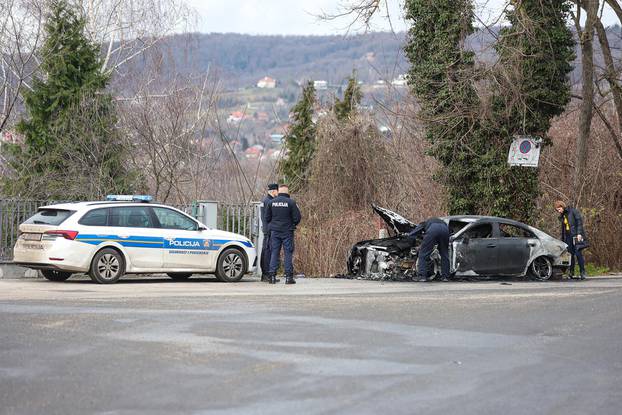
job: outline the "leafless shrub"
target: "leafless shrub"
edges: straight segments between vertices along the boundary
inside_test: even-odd
[[[380,221],[371,208],[372,203],[393,209],[415,221],[423,220],[433,211],[438,214],[443,195],[438,191],[428,192],[433,186],[429,160],[424,153],[425,145],[417,135],[407,137],[410,131],[406,128],[396,129],[397,134],[390,138],[383,136],[374,121],[364,116],[356,116],[341,124],[333,116],[327,116],[318,121],[317,150],[311,169],[310,188],[298,198],[303,212],[303,221],[297,234],[297,263],[300,270],[310,275],[329,275],[344,272],[347,254],[352,244],[358,241],[377,237]]]

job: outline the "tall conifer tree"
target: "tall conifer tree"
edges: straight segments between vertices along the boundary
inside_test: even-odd
[[[4,191],[10,195],[43,198],[77,198],[96,197],[108,191],[126,191],[133,176],[124,167],[122,161],[123,151],[115,125],[117,121],[111,96],[105,90],[110,76],[101,72],[100,51],[85,35],[85,19],[78,14],[79,6],[66,0],[53,0],[44,26],[45,41],[39,54],[42,58],[41,67],[42,76],[33,80],[32,89],[24,94],[28,117],[19,122],[16,130],[24,136],[24,144],[13,146],[11,164],[16,173],[4,180]]]
[[[338,120],[342,121],[347,119],[351,113],[356,112],[356,106],[361,103],[362,95],[361,89],[356,80],[355,74],[351,74],[353,75],[348,79],[348,83],[344,93],[343,99],[336,98],[334,106],[334,112]]]
[[[453,214],[477,213],[511,217],[526,221],[530,220],[539,194],[537,171],[521,167],[510,167],[507,163],[508,150],[514,135],[523,134],[544,137],[544,145],[549,144],[546,135],[552,118],[562,113],[570,97],[568,75],[573,57],[573,39],[566,25],[568,1],[513,0],[506,14],[511,26],[503,29],[496,47],[500,62],[491,70],[475,66],[474,53],[465,47],[467,38],[473,31],[473,5],[471,0],[406,0],[406,18],[412,21],[405,50],[412,65],[409,74],[409,83],[420,104],[419,116],[424,123],[426,136],[432,145],[430,152],[441,163],[438,178],[447,190],[449,212]],[[476,84],[487,98],[481,100]]]
[[[286,154],[279,164],[279,171],[286,183],[288,183],[292,191],[299,191],[307,185],[309,168],[315,152],[316,140],[316,128],[313,117],[315,102],[315,90],[313,82],[310,81],[303,87],[302,94],[299,100],[292,110],[292,114],[293,122],[284,138],[284,146]]]

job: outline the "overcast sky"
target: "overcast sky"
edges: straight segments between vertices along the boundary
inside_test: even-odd
[[[305,35],[346,34],[348,23],[352,20],[345,18],[332,22],[318,21],[316,15],[323,13],[335,14],[340,11],[339,4],[346,4],[355,0],[185,0],[199,13],[198,31],[206,33],[213,32],[229,32],[253,34],[300,34]],[[496,22],[507,0],[476,0],[477,10],[477,16],[488,25]],[[405,30],[407,26],[403,18],[401,8],[402,0],[389,0],[391,23],[396,31]],[[387,19],[377,18],[373,24],[373,30],[390,30],[391,26]],[[611,11],[605,11],[605,24],[615,24],[615,17]]]

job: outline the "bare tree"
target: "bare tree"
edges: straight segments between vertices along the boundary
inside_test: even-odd
[[[177,31],[186,31],[192,27],[193,10],[182,0],[80,0],[88,22],[87,29],[92,40],[101,45],[104,51],[104,57],[102,61],[102,71],[114,71],[124,64],[157,44],[165,37]]]
[[[617,119],[618,131],[622,131],[622,87],[619,81],[619,71],[613,56],[612,49],[609,42],[607,29],[603,25],[601,18],[595,20],[595,26],[603,57],[604,65],[602,77],[607,81],[609,88],[604,94],[600,88],[601,95],[606,96],[607,92],[611,94],[614,104]],[[620,141],[619,133],[615,131],[611,123],[607,120],[602,111],[597,107],[596,109],[599,116],[607,127],[610,134],[610,137],[620,159],[622,160],[622,145]],[[614,11],[620,22],[622,22],[622,7],[614,0],[607,0],[606,2]]]
[[[140,84],[135,96],[119,102],[121,120],[128,146],[132,147],[132,163],[143,172],[144,179],[150,190],[159,201],[183,203],[200,198],[200,183],[210,175],[210,169],[218,160],[215,140],[210,140],[209,133],[213,120],[216,91],[207,78],[199,85],[192,81],[179,79],[168,85],[158,87],[155,78],[147,79]]]
[[[87,20],[88,36],[97,44],[102,45],[102,71],[115,72],[123,65],[159,43],[163,38],[177,31],[184,31],[192,27],[193,13],[183,0],[77,0]],[[5,0],[0,3],[0,131],[4,130],[22,103],[22,90],[30,88],[29,82],[37,73],[39,67],[38,63],[41,57],[37,55],[39,47],[42,42],[42,29],[46,14],[47,0]]]
[[[350,22],[347,25],[347,32],[359,25],[366,29],[370,28],[372,24],[372,20],[375,16],[380,15],[387,20],[392,28],[391,19],[391,15],[389,11],[389,5],[390,1],[399,1],[397,0],[343,0],[338,3],[338,11],[331,13],[324,12],[317,16],[322,20],[329,21],[345,19]]]
[[[599,4],[599,0],[582,0],[577,2],[576,14],[574,12],[573,18],[581,50],[582,84],[582,98],[580,115],[579,132],[576,139],[576,158],[573,184],[574,190],[573,198],[576,204],[580,200],[584,180],[588,149],[588,143],[593,115],[594,97],[594,58],[593,39]],[[581,26],[581,12],[584,8],[587,14],[584,27]]]
[[[4,131],[10,124],[16,109],[21,105],[21,92],[23,88],[30,88],[29,83],[33,75],[37,70],[39,65],[36,53],[41,40],[43,16],[44,11],[41,6],[41,2],[37,0],[7,0],[0,3],[0,133]]]

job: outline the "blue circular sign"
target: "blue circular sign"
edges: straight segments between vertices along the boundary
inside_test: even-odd
[[[520,143],[519,148],[520,152],[523,154],[529,153],[531,149],[532,145],[530,140],[524,140]]]

